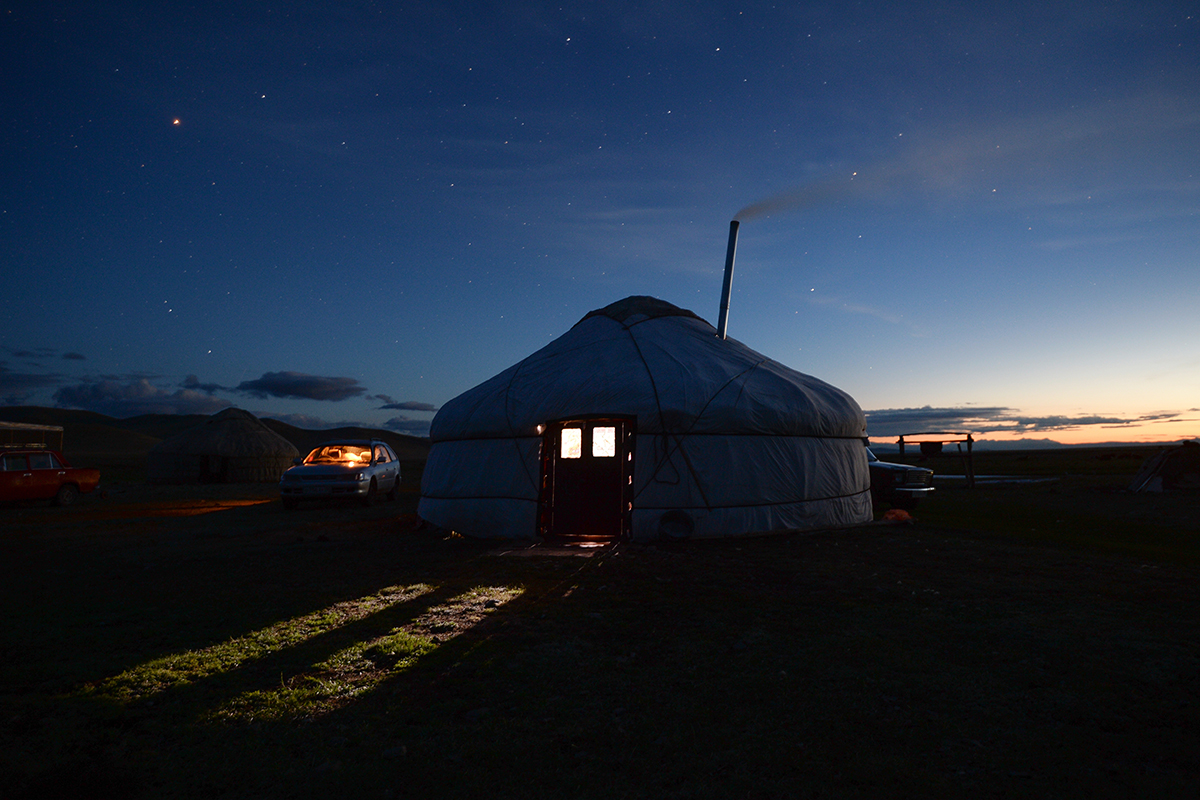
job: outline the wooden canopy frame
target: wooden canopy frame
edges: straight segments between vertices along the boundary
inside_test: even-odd
[[[919,433],[909,433],[898,435],[899,455],[905,455],[906,437],[911,437],[907,444],[923,445],[928,444],[937,444],[936,452],[940,452],[943,445],[948,443],[957,444],[959,454],[963,461],[968,488],[974,488],[975,482],[972,448],[974,442],[972,432],[923,432]],[[962,446],[965,442],[966,446],[965,454]]]
[[[29,448],[55,449],[62,451],[64,427],[60,426],[0,421],[0,448],[6,449]],[[57,436],[57,442],[51,440]]]

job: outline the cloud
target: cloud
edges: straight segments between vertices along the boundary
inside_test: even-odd
[[[412,420],[406,417],[397,416],[389,419],[384,423],[383,427],[389,430],[414,436],[428,437],[430,428],[430,421],[426,420]]]
[[[218,391],[230,391],[230,388],[215,384],[201,384],[196,376],[189,374],[180,385],[182,388],[192,390],[201,391],[209,395],[211,395]]]
[[[32,366],[42,366],[43,360],[54,358],[56,354],[56,350],[49,348],[19,349],[6,346],[0,346],[0,350],[2,350],[13,358],[18,359]]]
[[[13,357],[27,359],[39,359],[53,357],[54,351],[48,348],[39,348],[31,350],[21,349],[5,348]]]
[[[902,315],[864,304],[846,301],[839,296],[816,296],[806,293],[803,299],[814,305],[833,307],[850,314],[858,314],[873,317],[889,324],[908,328],[913,336],[927,336],[925,329],[911,322]]]
[[[402,410],[426,412],[436,412],[439,408],[431,404],[415,401],[393,402],[380,406],[380,409]]]
[[[310,430],[325,430],[337,428],[358,428],[375,429],[379,426],[359,421],[329,421],[325,419],[305,414],[294,413],[284,414],[264,413],[257,416],[273,419],[301,429]]]
[[[15,372],[8,367],[8,362],[0,360],[0,403],[7,405],[24,405],[36,400],[33,396],[38,392],[60,386],[69,380],[78,380],[61,373],[53,372]],[[0,350],[36,369],[43,368],[45,360],[56,357],[56,351],[48,348],[26,349],[17,349],[0,345]],[[61,355],[62,360],[86,360],[82,354],[69,352]]]
[[[230,403],[190,389],[180,389],[173,391],[155,386],[145,378],[126,383],[108,379],[61,387],[52,394],[56,405],[61,408],[80,408],[120,418],[148,414],[211,414],[229,407]]]
[[[296,398],[329,401],[340,401],[363,394],[367,391],[356,379],[344,377],[325,377],[296,372],[266,372],[259,379],[241,382],[234,390],[264,399],[270,396],[282,398]]]
[[[890,409],[866,411],[869,433],[875,436],[896,435],[924,430],[928,431],[969,429],[976,431],[1001,427],[1001,423],[1012,419],[1015,410],[1002,407],[934,408],[928,406],[920,408]]]
[[[1051,208],[1088,203],[1090,209],[1103,201],[1136,197],[1143,193],[1166,196],[1195,189],[1172,178],[1186,163],[1176,143],[1200,131],[1200,110],[1189,98],[1151,92],[1076,106],[1036,116],[979,120],[972,124],[925,130],[915,127],[900,139],[891,158],[854,165],[753,202],[736,213],[735,219],[746,221],[774,214],[799,211],[849,200],[911,202],[916,196],[937,197],[956,203],[969,196],[1005,204]],[[1121,207],[1128,213],[1130,205],[1159,219],[1162,204],[1125,203]]]
[[[1200,422],[1200,417],[1187,417],[1182,415],[1187,414],[1200,414],[1200,409],[1196,408],[1192,408],[1179,414],[1175,414],[1168,412],[1156,415],[1151,415],[1144,418],[1147,423],[1154,424],[1159,424],[1167,422]]]
[[[1143,424],[1178,420],[1182,412],[1167,411],[1132,417],[1124,417],[1093,414],[1072,416],[1060,415],[1034,416],[1020,414],[1019,410],[1002,407],[957,407],[935,408],[926,406],[920,408],[890,409],[867,411],[868,432],[873,437],[886,437],[925,432],[969,431],[974,434],[999,433],[1023,434],[1075,430],[1086,427],[1120,428]]]
[[[25,405],[36,391],[59,385],[63,381],[63,376],[55,374],[41,374],[10,371],[4,362],[0,362],[0,401],[5,405]]]
[[[45,374],[14,372],[7,367],[4,362],[0,362],[0,391],[8,392],[13,390],[28,391],[58,385],[62,380],[62,376],[55,374]]]

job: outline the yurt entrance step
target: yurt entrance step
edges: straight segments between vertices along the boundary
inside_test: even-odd
[[[540,519],[541,536],[553,540],[614,540],[628,536],[632,504],[634,418],[597,416],[547,423],[544,434],[542,468],[542,501]]]

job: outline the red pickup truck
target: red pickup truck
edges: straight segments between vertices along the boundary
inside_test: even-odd
[[[68,506],[75,502],[81,494],[88,493],[96,489],[100,479],[99,470],[73,467],[56,451],[44,449],[12,449],[0,452],[0,501],[51,499],[58,506]]]

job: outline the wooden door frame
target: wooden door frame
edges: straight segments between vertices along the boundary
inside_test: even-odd
[[[541,479],[537,523],[539,536],[545,539],[555,538],[553,501],[555,468],[560,458],[558,446],[562,430],[576,423],[593,426],[606,422],[615,423],[623,435],[619,436],[617,457],[621,460],[621,476],[622,508],[620,532],[614,537],[568,537],[574,539],[602,538],[606,540],[629,540],[632,528],[633,482],[636,435],[636,415],[595,413],[548,421],[542,424],[541,460]]]

